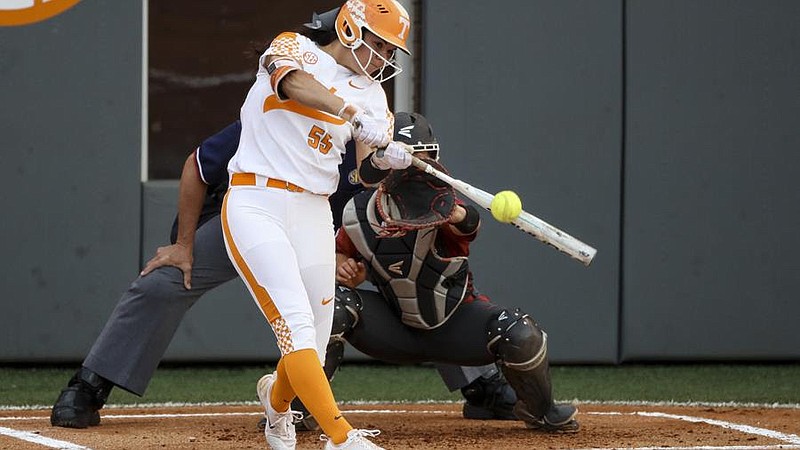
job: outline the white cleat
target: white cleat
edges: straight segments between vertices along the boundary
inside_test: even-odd
[[[264,430],[265,436],[270,449],[275,450],[295,450],[296,446],[296,436],[294,422],[295,417],[299,415],[301,419],[303,415],[290,409],[283,413],[279,413],[272,408],[270,401],[270,396],[273,385],[276,379],[276,373],[271,373],[263,376],[257,383],[257,394],[260,401],[265,410],[265,416],[267,420],[267,424]]]
[[[321,436],[321,440],[327,441],[324,450],[386,450],[381,447],[368,440],[367,437],[374,437],[380,434],[380,430],[372,430],[354,429],[348,432],[348,437],[346,441],[338,445],[334,444],[331,439],[324,435]]]

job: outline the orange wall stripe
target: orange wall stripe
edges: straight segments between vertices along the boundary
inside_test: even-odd
[[[258,284],[249,268],[243,259],[234,242],[228,225],[226,213],[227,207],[227,192],[223,201],[221,216],[222,227],[225,235],[226,240],[230,248],[236,264],[244,276],[244,280],[255,294],[257,302],[269,321],[271,323],[281,317],[271,298],[265,288]]]
[[[293,100],[280,101],[274,94],[267,97],[263,104],[263,112],[279,109],[290,111],[313,119],[319,120],[336,125],[342,125],[347,122],[343,119],[338,117],[321,111],[305,105]]]
[[[55,16],[63,12],[77,4],[80,0],[51,0],[45,3],[40,0],[36,0],[33,6],[27,8],[10,10],[6,9],[0,10],[0,26],[13,26],[24,25],[39,22]]]

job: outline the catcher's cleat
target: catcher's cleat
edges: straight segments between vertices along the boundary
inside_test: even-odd
[[[535,417],[528,411],[524,403],[520,401],[514,406],[514,412],[519,419],[523,420],[528,428],[554,433],[574,433],[578,432],[580,427],[575,417],[578,411],[575,406],[566,404],[554,405],[547,411],[543,417]]]
[[[519,420],[513,411],[518,398],[509,384],[501,376],[499,372],[489,377],[480,377],[460,390],[466,401],[463,407],[463,417],[467,419],[480,420]]]
[[[348,437],[346,441],[340,444],[334,444],[332,440],[325,435],[321,435],[320,439],[326,442],[324,450],[384,450],[383,448],[368,440],[367,437],[374,437],[380,434],[380,430],[371,430],[353,429],[348,432]]]
[[[263,376],[257,383],[257,394],[260,401],[265,410],[266,422],[264,433],[269,447],[273,450],[294,450],[296,446],[296,435],[295,431],[294,420],[301,418],[301,414],[288,409],[286,412],[280,413],[273,409],[270,402],[270,396],[273,385],[276,379],[276,375],[272,373]]]
[[[62,390],[52,409],[50,418],[52,426],[71,428],[86,428],[90,426],[96,426],[100,424],[100,418],[99,411],[103,406],[113,386],[111,382],[101,377],[88,369],[81,367],[70,380],[67,387]]]

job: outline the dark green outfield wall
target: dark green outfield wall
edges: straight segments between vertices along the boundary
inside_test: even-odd
[[[588,269],[520,232],[486,218],[471,259],[478,287],[497,303],[524,308],[548,331],[551,360],[561,363],[612,363],[649,360],[797,360],[800,356],[796,319],[800,314],[800,237],[800,188],[795,175],[800,163],[800,2],[791,1],[527,0],[491,2],[422,1],[421,108],[433,123],[451,173],[488,191],[517,190],[527,210],[599,248],[595,262]],[[0,88],[4,170],[9,183],[2,198],[3,268],[0,361],[80,361],[122,291],[137,271],[141,260],[165,242],[175,206],[177,183],[168,181],[140,183],[141,125],[141,5],[86,1],[59,17],[28,27],[0,28]],[[269,330],[239,281],[211,293],[191,311],[168,352],[169,360],[256,360],[278,356]]]

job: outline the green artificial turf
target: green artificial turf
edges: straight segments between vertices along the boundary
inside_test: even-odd
[[[556,366],[551,369],[555,395],[558,400],[613,401],[735,402],[746,403],[777,403],[800,404],[800,364],[713,364],[681,365]],[[255,382],[273,366],[201,366],[163,367],[158,370],[145,396],[141,398],[119,389],[113,391],[108,403],[225,402],[255,401]],[[351,363],[343,365],[332,383],[337,401],[460,401],[461,396],[446,389],[437,372],[430,366],[365,365]],[[76,368],[30,367],[0,367],[0,406],[51,405]]]
[[[557,397],[602,401],[652,401],[707,402],[771,403],[800,403],[800,364],[771,364],[767,365],[745,364],[703,364],[697,365],[574,366],[556,367],[552,371]]]

